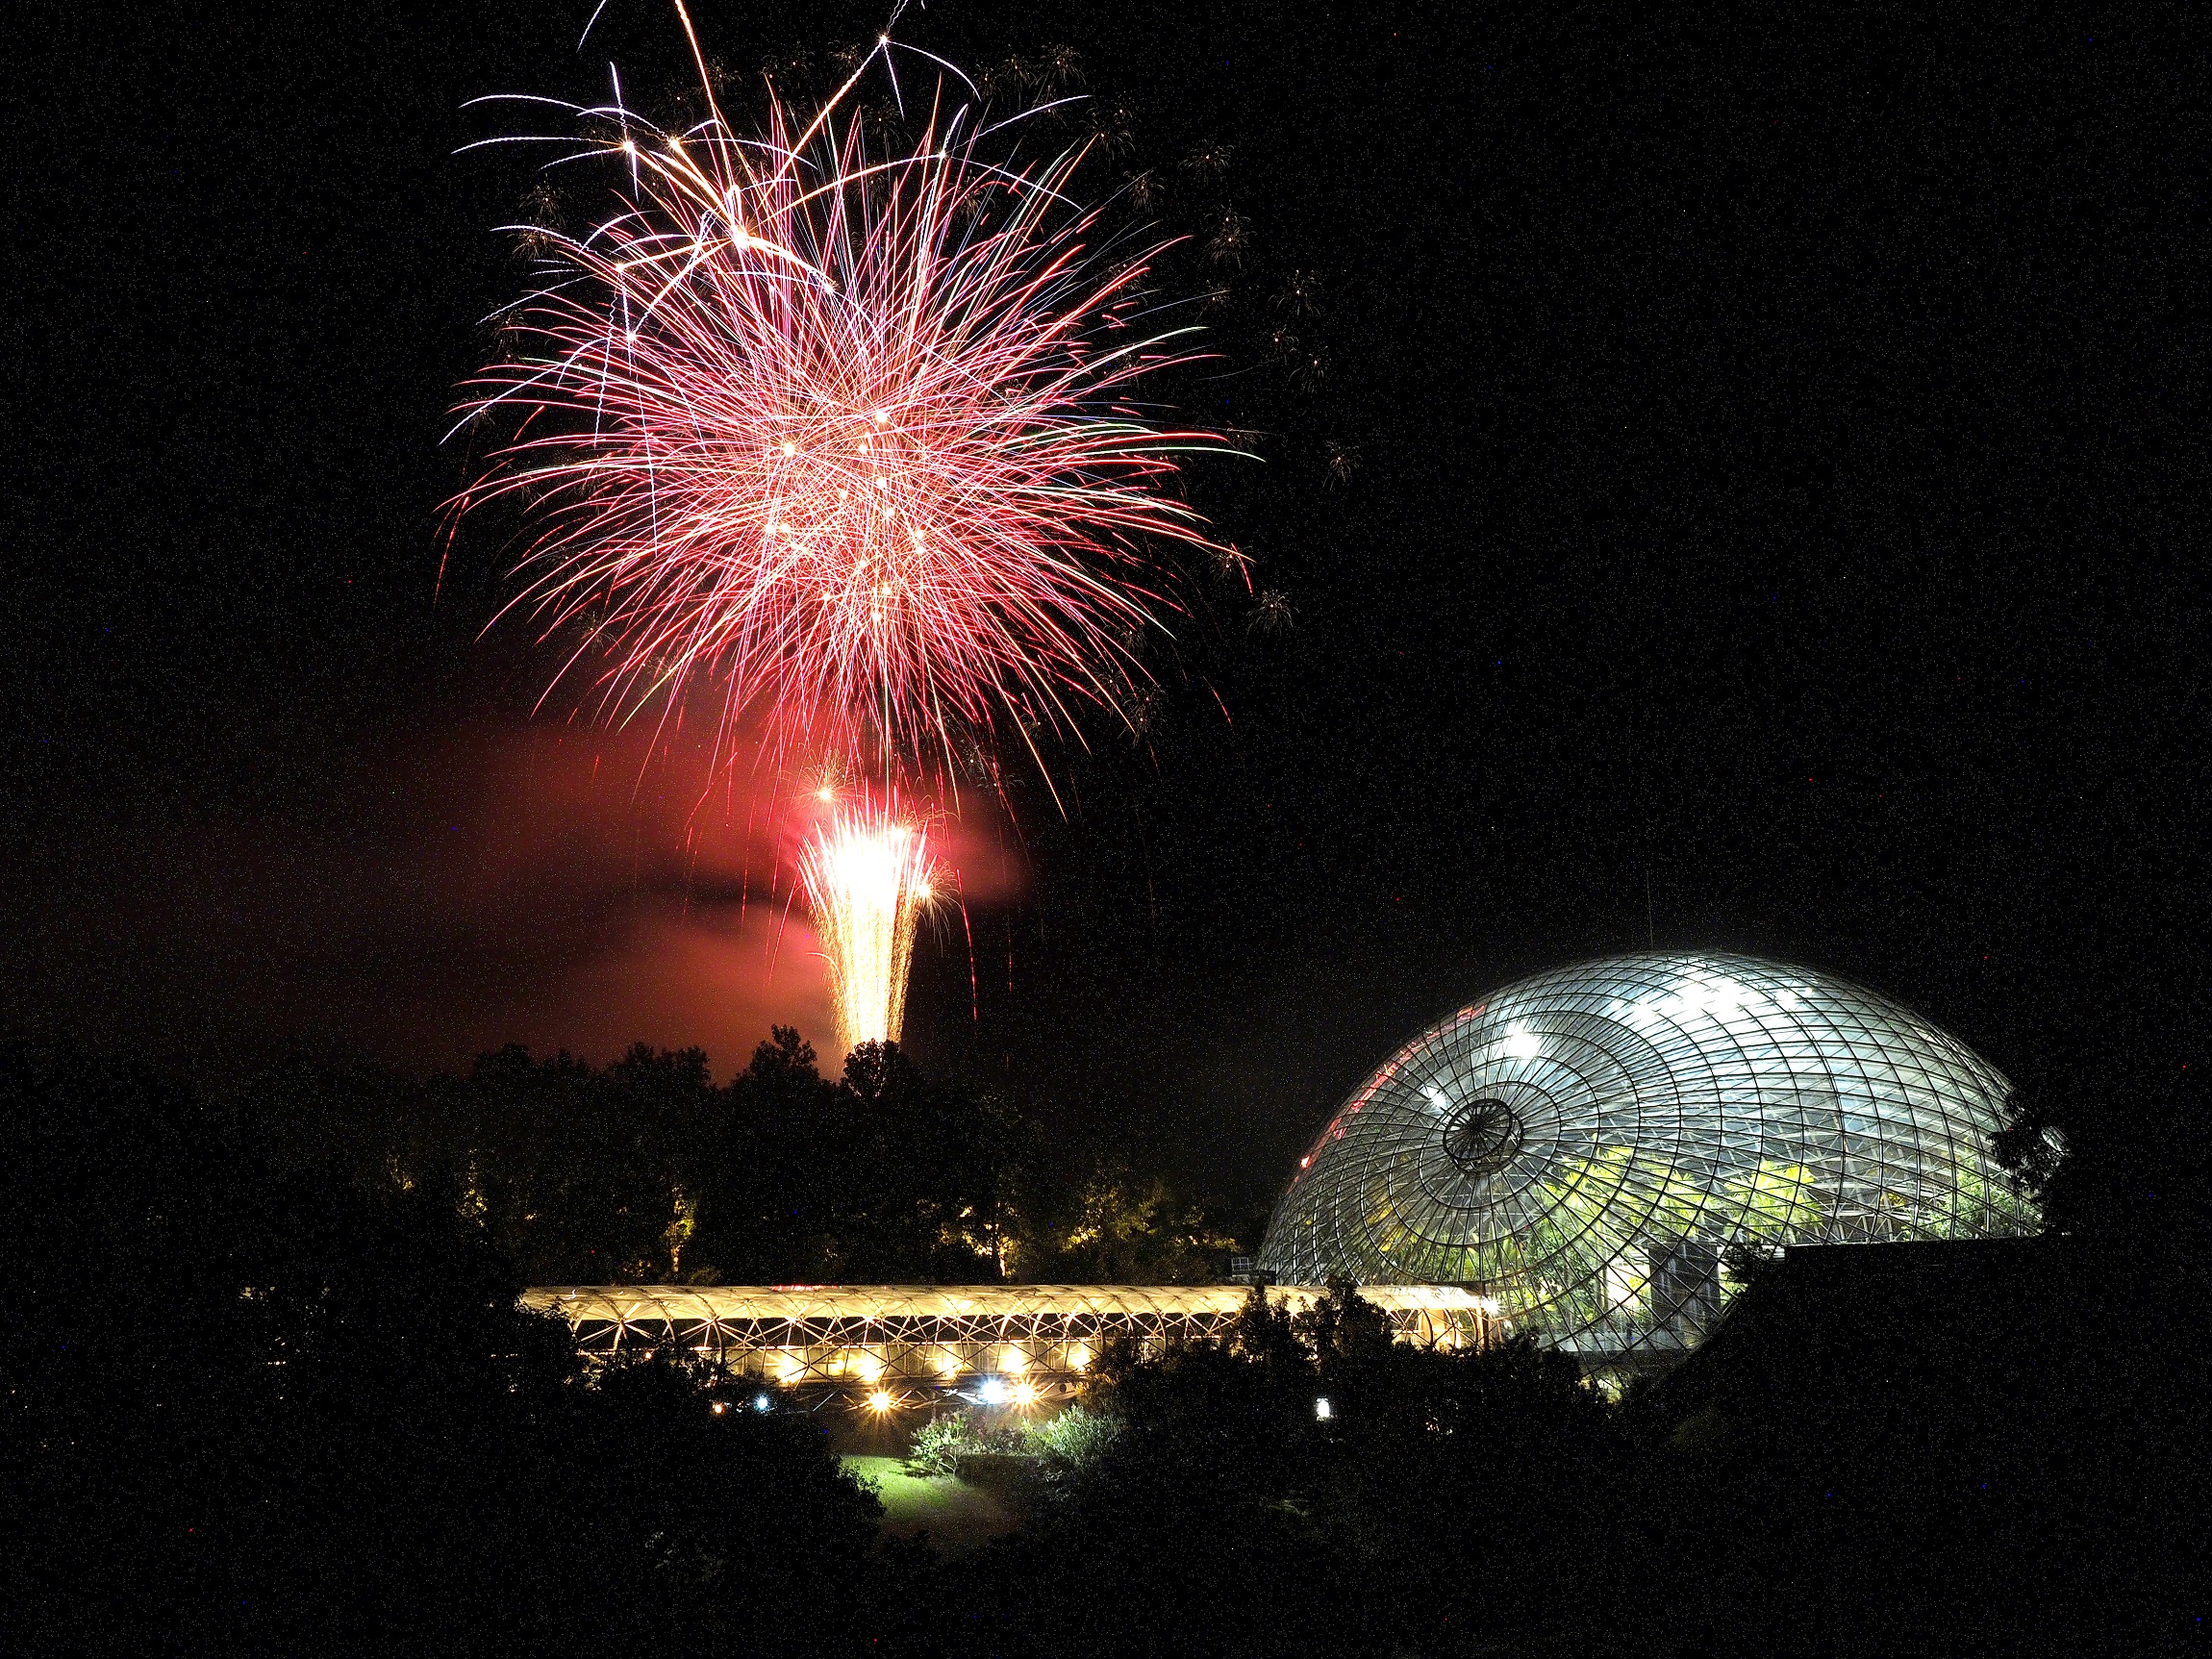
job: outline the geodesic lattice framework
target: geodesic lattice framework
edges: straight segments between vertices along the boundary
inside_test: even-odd
[[[1826,975],[1734,955],[1653,952],[1586,963],[1521,980],[1422,1033],[1379,1068],[1329,1120],[1279,1202],[1261,1248],[1260,1267],[1288,1281],[1463,1284],[1495,1297],[1505,1327],[1598,1362],[1655,1359],[1692,1347],[1721,1320],[1748,1257],[1785,1244],[1993,1237],[2035,1231],[2039,1218],[1990,1156],[2010,1089],[2004,1077],[1952,1037],[1888,998]]]

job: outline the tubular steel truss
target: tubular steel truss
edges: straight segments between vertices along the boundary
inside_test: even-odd
[[[910,1406],[953,1397],[1023,1404],[1060,1397],[1071,1391],[1110,1339],[1129,1336],[1147,1353],[1172,1343],[1223,1338],[1251,1295],[1244,1287],[996,1285],[967,1287],[547,1287],[525,1292],[523,1305],[558,1313],[569,1322],[583,1352],[607,1356],[643,1348],[673,1348],[714,1358],[736,1374],[796,1390],[881,1397],[880,1405]],[[1479,1347],[1496,1336],[1494,1310],[1482,1295],[1451,1286],[1392,1286],[1362,1293],[1392,1320],[1402,1340],[1446,1348]],[[1299,1314],[1324,1294],[1315,1287],[1271,1288],[1269,1300]]]
[[[1505,1324],[1602,1366],[1631,1367],[1686,1351],[1713,1328],[1737,1290],[1745,1261],[1786,1244],[1988,1237],[2035,1231],[2040,1219],[1989,1156],[2010,1089],[2000,1074],[1948,1034],[1885,997],[1824,975],[1729,954],[1653,952],[1579,965],[1520,981],[1422,1033],[1375,1072],[1334,1116],[1301,1163],[1270,1221],[1259,1265],[1285,1280],[1462,1284],[1496,1296]]]

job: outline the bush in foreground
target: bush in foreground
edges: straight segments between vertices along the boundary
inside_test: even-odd
[[[800,1418],[737,1409],[706,1371],[657,1362],[587,1374],[562,1323],[517,1310],[515,1272],[443,1190],[364,1193],[339,1166],[279,1176],[259,1160],[237,1124],[142,1074],[16,1043],[0,1048],[0,1153],[14,1189],[0,1216],[0,1249],[18,1294],[0,1344],[0,1481],[10,1493],[0,1541],[13,1582],[0,1604],[0,1647],[25,1652],[566,1653],[713,1638],[758,1653],[867,1648],[879,1616],[870,1586],[873,1500],[841,1473],[817,1429]]]

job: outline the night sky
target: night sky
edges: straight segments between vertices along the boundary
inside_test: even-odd
[[[1152,658],[1170,694],[1144,745],[1099,726],[1092,753],[1063,752],[1068,817],[1032,782],[961,830],[970,907],[922,948],[907,1037],[924,1066],[1007,1091],[1052,1119],[1108,1121],[1216,1192],[1264,1198],[1338,1096],[1423,1023],[1513,975],[1645,943],[1746,949],[1844,973],[1904,999],[2029,1081],[2126,1047],[2164,1061],[2199,1040],[2207,998],[2204,90],[2184,22],[2029,8],[1768,9],[1753,19],[1649,7],[981,6],[943,0],[900,33],[972,66],[1065,41],[1098,97],[1127,102],[1135,148],[1099,177],[1157,168],[1170,231],[1233,207],[1251,226],[1216,364],[1172,387],[1192,417],[1261,429],[1263,464],[1203,466],[1189,490],[1295,616],[1275,634],[1221,591]],[[475,321],[525,276],[497,237],[530,180],[514,162],[451,153],[497,125],[462,101],[490,91],[598,92],[609,54],[635,86],[677,85],[681,36],[656,0],[615,0],[580,59],[585,4],[436,8],[38,7],[11,55],[10,584],[0,835],[0,1022],[128,1051],[218,1086],[294,1051],[432,1069],[514,1039],[606,1060],[633,1039],[705,1045],[725,1076],[775,1018],[827,1041],[817,978],[740,821],[706,821],[686,850],[696,757],[594,732],[566,701],[531,713],[553,666],[521,627],[477,636],[503,593],[508,529],[465,527],[440,590],[440,503],[469,473],[465,444],[440,445],[455,385],[484,350]],[[706,45],[734,68],[874,34],[877,11],[704,5]],[[1242,350],[1295,270],[1317,281],[1316,377]],[[1199,144],[1229,147],[1219,173],[1183,165]]]

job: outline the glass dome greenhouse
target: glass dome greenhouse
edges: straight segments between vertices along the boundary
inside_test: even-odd
[[[2010,1090],[2005,1078],[1956,1040],[1890,999],[1821,973],[1739,956],[1704,952],[1635,954],[1561,968],[1513,984],[1413,1039],[1343,1104],[1306,1155],[1269,1225],[1258,1266],[1283,1283],[1461,1284],[1494,1296],[1506,1326],[1594,1361],[1628,1364],[1693,1347],[1722,1318],[1748,1258],[1787,1244],[1974,1238],[2034,1232],[2039,1219],[1990,1157]]]

